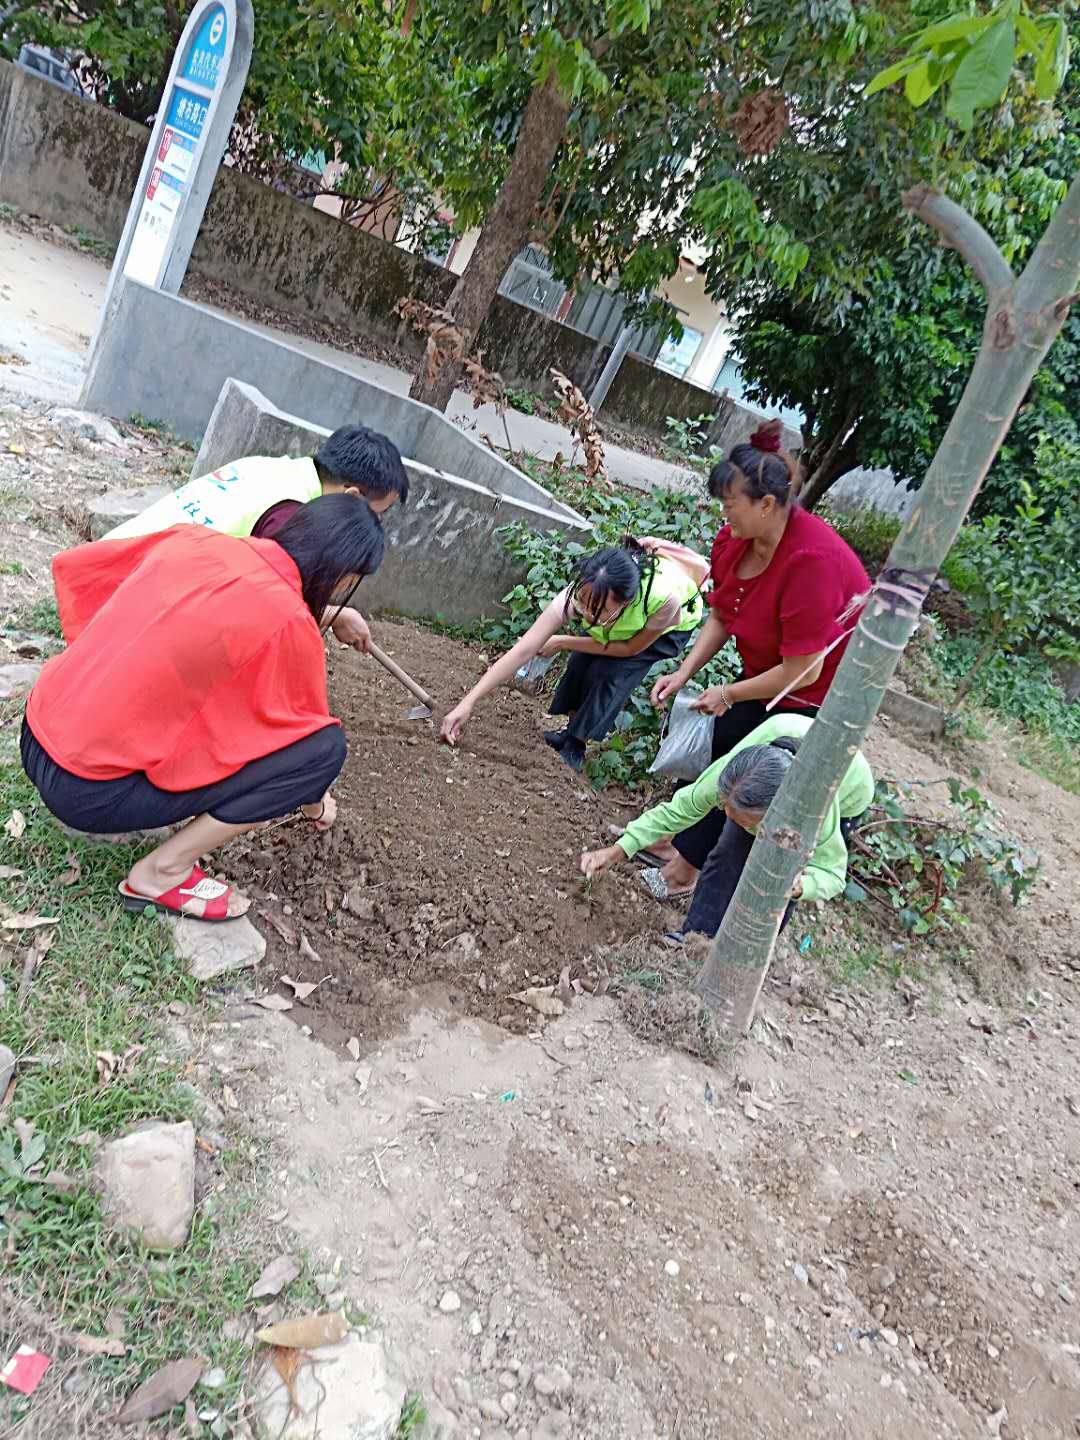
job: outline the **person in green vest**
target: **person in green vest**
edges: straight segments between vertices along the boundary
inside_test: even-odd
[[[653,807],[628,825],[615,845],[581,854],[580,869],[589,880],[630,859],[665,835],[674,834],[676,847],[700,870],[685,923],[680,932],[669,932],[667,939],[679,941],[688,934],[716,935],[752,849],[755,834],[791,765],[800,743],[815,722],[813,717],[784,712],[767,719],[707,768],[695,782],[678,790],[671,801]],[[848,861],[847,841],[874,799],[875,785],[870,766],[861,752],[856,751],[822,822],[815,849],[794,887],[781,929],[791,915],[791,904],[798,900],[827,900],[840,894],[845,887]],[[718,839],[714,821],[716,809],[724,812]]]
[[[208,526],[234,536],[272,539],[302,504],[326,494],[345,493],[365,500],[376,516],[386,512],[397,500],[406,503],[410,483],[399,450],[388,437],[363,426],[345,426],[334,431],[311,457],[247,456],[196,478],[107,533],[104,540],[127,539],[159,532],[177,524],[192,523]],[[338,641],[366,654],[372,638],[367,622],[354,607],[336,610],[331,629]]]
[[[549,657],[565,651],[571,655],[550,707],[550,713],[570,717],[565,729],[544,732],[544,739],[573,771],[583,770],[587,741],[606,738],[628,698],[655,665],[680,655],[703,616],[700,587],[708,568],[701,556],[662,541],[626,537],[622,544],[579,559],[570,584],[554,598],[534,624],[505,655],[495,662],[443,721],[440,737],[449,744],[456,744],[477,702],[538,656]],[[561,633],[572,620],[580,621],[584,635]]]

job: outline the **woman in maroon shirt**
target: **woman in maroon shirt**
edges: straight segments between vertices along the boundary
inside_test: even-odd
[[[651,698],[657,706],[674,695],[733,637],[744,671],[738,680],[706,690],[691,707],[714,716],[712,754],[717,760],[767,718],[766,703],[786,691],[776,710],[816,715],[846,649],[852,601],[870,590],[870,580],[857,556],[829,524],[799,507],[796,498],[800,478],[797,464],[779,451],[779,422],[774,420],[714,467],[707,482],[710,494],[721,502],[727,522],[716,537],[712,552],[708,618],[680,667],[654,684]],[[650,890],[660,898],[688,892],[718,836],[724,815],[719,810],[676,838],[673,845],[653,847],[653,855],[668,861],[660,875],[648,876]]]

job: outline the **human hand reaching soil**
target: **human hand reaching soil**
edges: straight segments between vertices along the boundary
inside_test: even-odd
[[[620,846],[615,845],[595,850],[583,852],[580,858],[580,869],[586,879],[591,880],[602,874],[607,870],[626,860],[625,852]]]
[[[452,746],[456,745],[472,713],[472,706],[462,702],[444,717],[440,729],[440,740]]]

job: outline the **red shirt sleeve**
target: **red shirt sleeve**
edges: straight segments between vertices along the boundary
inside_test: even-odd
[[[804,551],[791,557],[787,570],[779,608],[780,629],[779,652],[782,657],[809,655],[822,651],[851,625],[840,625],[839,618],[851,599],[845,573],[834,556]]]

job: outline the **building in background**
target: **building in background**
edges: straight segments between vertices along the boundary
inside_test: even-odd
[[[690,249],[681,257],[678,272],[662,284],[655,294],[672,305],[684,330],[681,338],[662,337],[656,328],[642,328],[635,337],[630,351],[637,359],[716,394],[725,394],[751,409],[761,408],[746,398],[737,356],[733,353],[730,323],[723,308],[707,294],[702,268],[704,251]],[[499,288],[501,295],[573,328],[599,344],[613,344],[622,328],[627,301],[613,289],[584,279],[570,289],[555,277],[544,249],[530,243],[514,258]],[[378,182],[367,200],[358,206],[329,193],[314,196],[314,206],[416,254],[423,242],[400,205],[400,198],[390,182]],[[435,249],[423,250],[426,259],[460,275],[472,256],[480,233],[477,227]],[[306,155],[299,165],[316,190],[333,191],[344,168],[319,154]],[[769,407],[769,414],[779,414],[794,430],[802,426],[802,415],[792,409]],[[454,217],[447,211],[438,217],[450,228]]]

